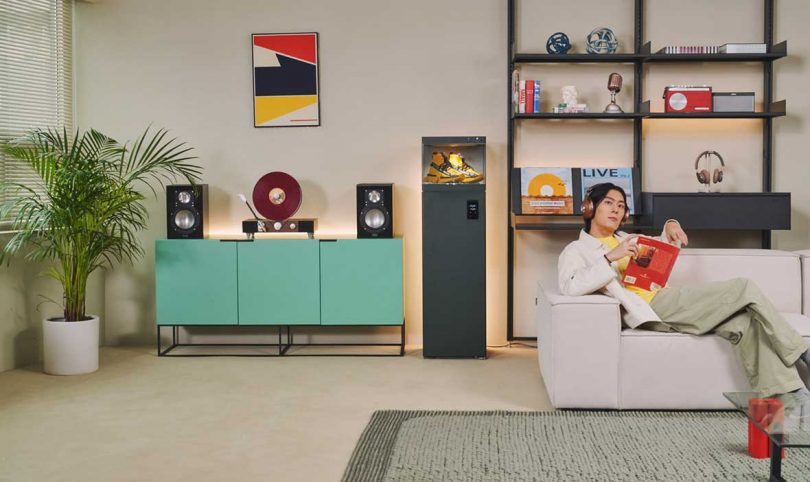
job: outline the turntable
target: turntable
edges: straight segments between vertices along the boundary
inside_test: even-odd
[[[258,211],[265,218],[260,218],[247,200],[244,195],[240,194],[240,199],[247,205],[255,218],[242,221],[242,230],[249,239],[253,239],[256,233],[306,233],[312,239],[317,223],[317,218],[292,218],[302,204],[302,193],[299,183],[289,174],[278,171],[274,171],[262,176],[255,185],[252,196],[253,203]]]

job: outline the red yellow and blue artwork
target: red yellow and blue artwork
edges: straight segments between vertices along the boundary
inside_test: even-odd
[[[252,34],[254,93],[254,127],[303,126],[320,126],[318,71],[318,33],[288,33],[286,34]]]

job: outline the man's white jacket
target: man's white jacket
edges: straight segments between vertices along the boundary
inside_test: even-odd
[[[561,293],[570,296],[580,296],[600,292],[617,299],[625,310],[623,318],[627,325],[634,328],[647,321],[661,321],[658,316],[642,298],[622,286],[617,262],[609,263],[604,256],[610,249],[594,237],[582,230],[579,239],[568,244],[560,255],[558,262],[558,282]],[[621,243],[629,234],[618,230],[613,236]],[[665,230],[658,239],[667,241]]]

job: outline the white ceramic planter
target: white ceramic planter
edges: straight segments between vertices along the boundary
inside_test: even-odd
[[[48,319],[43,319],[43,368],[45,373],[56,375],[75,375],[91,373],[98,369],[99,345],[99,316],[91,316],[90,320],[70,322]]]

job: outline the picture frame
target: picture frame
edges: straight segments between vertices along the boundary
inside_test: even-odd
[[[319,37],[317,32],[303,32],[301,33],[260,33],[251,35],[253,76],[253,99],[254,127],[312,127],[321,125],[319,73]]]

